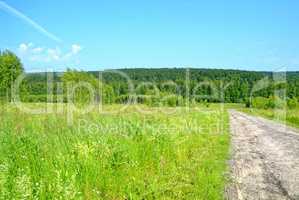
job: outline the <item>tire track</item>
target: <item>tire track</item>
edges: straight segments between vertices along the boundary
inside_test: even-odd
[[[230,111],[230,125],[232,137],[231,161],[231,173],[232,181],[227,190],[227,195],[228,199],[234,199],[265,200],[267,199],[280,200],[284,199],[289,200],[295,200],[299,199],[299,134],[296,130],[263,118],[250,116],[240,112],[234,111]]]

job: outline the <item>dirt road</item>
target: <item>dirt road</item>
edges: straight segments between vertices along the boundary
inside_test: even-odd
[[[228,188],[228,199],[248,199],[252,200],[265,199],[270,200],[299,199],[299,133],[294,129],[288,128],[280,124],[259,117],[255,117],[235,111],[230,111],[230,118],[232,138],[232,158],[231,162],[232,184]]]

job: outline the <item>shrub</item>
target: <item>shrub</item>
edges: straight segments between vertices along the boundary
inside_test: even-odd
[[[43,103],[47,102],[50,103],[54,103],[67,102],[67,100],[66,96],[62,95],[53,95],[53,97],[51,101],[49,101],[47,96],[46,94],[43,94],[39,95],[21,95],[21,97],[20,97],[22,102],[37,103]]]
[[[282,99],[276,96],[272,96],[268,98],[262,97],[256,97],[251,100],[251,103],[247,103],[246,101],[246,107],[250,107],[250,106],[254,108],[265,109],[272,109],[277,108],[281,109],[285,107],[285,101]]]
[[[119,95],[121,96],[117,96],[115,100],[116,103],[124,104],[128,103],[129,99],[129,95]]]
[[[269,105],[269,102],[267,98],[263,97],[256,97],[252,99],[251,103],[252,107],[262,109],[267,109]]]
[[[268,108],[278,108],[280,109],[285,108],[286,104],[285,100],[284,100],[279,97],[275,96],[271,96],[270,98],[269,96]]]
[[[176,106],[183,106],[184,104],[184,98],[181,96],[177,95],[174,95],[170,96],[162,98],[162,104],[165,106],[175,107]]]
[[[298,100],[295,98],[291,98],[287,100],[287,104],[288,108],[292,109],[297,107],[298,105]]]

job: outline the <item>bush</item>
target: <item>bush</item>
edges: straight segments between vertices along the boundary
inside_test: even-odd
[[[129,99],[129,95],[119,95],[121,96],[117,96],[115,100],[115,102],[120,104],[124,104],[128,103]]]
[[[297,107],[298,105],[298,100],[295,98],[291,98],[287,100],[287,104],[288,108],[292,109]]]
[[[37,103],[46,103],[44,102],[53,103],[60,103],[67,102],[67,100],[66,96],[60,95],[53,95],[53,97],[52,101],[48,101],[47,95],[21,95],[21,100],[22,102]]]
[[[269,105],[269,101],[268,98],[262,97],[256,97],[252,99],[251,103],[252,107],[262,109],[267,109]]]
[[[163,98],[162,96],[162,104],[165,106],[175,107],[176,106],[183,106],[184,104],[184,98],[181,96],[177,95],[173,95],[171,96],[165,97]]]
[[[163,95],[159,96],[147,95],[138,95],[136,98],[136,102],[142,104],[144,104],[150,106],[168,106],[170,107],[181,106],[185,105],[184,99],[182,96],[176,95]],[[119,102],[118,98],[117,101]]]
[[[247,103],[246,101],[246,107],[250,107],[250,106],[254,108],[263,109],[272,109],[277,108],[281,109],[285,107],[285,101],[282,99],[276,96],[272,96],[268,98],[262,97],[256,97],[251,100],[251,103]]]
[[[150,106],[158,106],[159,104],[159,98],[154,96],[148,95],[138,95],[136,98],[136,102],[140,104],[144,104]]]

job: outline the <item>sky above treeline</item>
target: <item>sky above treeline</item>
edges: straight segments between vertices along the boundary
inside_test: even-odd
[[[145,67],[149,68],[174,67],[218,68],[266,71],[275,71],[283,68],[292,71],[299,71],[299,0],[276,1],[272,0],[253,0],[249,1],[231,0],[226,1],[176,0],[153,0],[149,1],[131,0],[126,1],[100,0],[81,1],[61,0],[40,1],[36,0],[0,0],[0,23],[2,27],[0,33],[0,49],[9,49],[16,53],[21,59],[27,72],[49,70],[62,71],[69,67],[84,70],[98,70],[116,68],[124,68]]]

